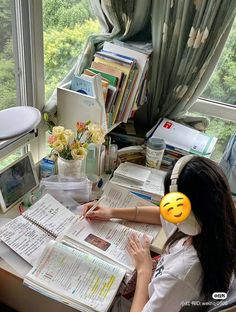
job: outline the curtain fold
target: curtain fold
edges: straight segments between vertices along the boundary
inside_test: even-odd
[[[91,0],[91,5],[100,23],[104,28],[105,32],[99,35],[93,35],[89,37],[85,47],[84,53],[82,54],[80,59],[77,63],[77,67],[76,72],[81,73],[85,67],[89,65],[93,58],[94,53],[100,48],[105,41],[110,41],[113,39],[117,39],[122,41],[126,41],[136,35],[144,29],[149,20],[151,7],[151,1],[133,0]]]
[[[236,11],[236,1],[232,0],[194,0],[190,1],[180,0],[153,0],[152,7],[152,35],[153,49],[152,70],[150,86],[150,96],[148,106],[148,120],[150,124],[154,124],[159,117],[179,118],[183,116],[200,95],[203,91],[216,65],[222,51],[232,25]]]

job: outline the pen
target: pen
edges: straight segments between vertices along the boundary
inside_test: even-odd
[[[88,213],[96,209],[96,208],[99,204],[104,198],[106,196],[102,196],[99,200],[95,202],[93,206],[87,211],[85,215],[80,216],[79,221],[81,221],[86,217]]]

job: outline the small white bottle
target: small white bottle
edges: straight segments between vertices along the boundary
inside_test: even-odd
[[[111,144],[109,150],[109,169],[112,170],[116,168],[117,166],[118,149],[118,146],[115,144]]]

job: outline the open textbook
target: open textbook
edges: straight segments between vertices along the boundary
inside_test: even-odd
[[[82,312],[95,311],[106,312],[112,303],[125,274],[125,270],[104,261],[90,254],[70,247],[54,241],[50,241],[46,247],[37,263],[31,271],[25,277],[24,282],[26,285],[41,293],[66,304]]]
[[[145,232],[148,236],[150,241],[154,240],[160,229],[160,227],[156,225],[145,224],[121,220],[114,219],[110,221],[94,221],[90,223],[85,220],[78,220],[72,224],[62,236],[61,241],[67,244],[94,254],[103,259],[126,269],[127,272],[132,272],[134,268],[131,258],[127,250],[128,239],[132,233],[136,233],[138,237],[142,237]],[[131,193],[127,190],[111,183],[108,183],[104,191],[100,205],[108,208],[112,207],[116,208],[123,207],[128,207],[154,205],[147,201]]]

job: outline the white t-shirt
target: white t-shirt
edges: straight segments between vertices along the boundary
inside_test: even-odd
[[[168,253],[164,253],[159,261],[151,282],[149,285],[149,299],[142,312],[172,312],[179,311],[186,301],[197,300],[200,298],[202,268],[198,257],[196,251],[192,245],[183,244],[187,238],[183,238],[171,246]],[[162,219],[162,226],[168,238],[172,234],[176,227]]]
[[[152,279],[149,285],[149,300],[141,312],[175,312],[180,310],[185,301],[198,300],[200,297],[201,283],[202,269],[196,251],[192,245],[188,246],[183,244],[186,239],[185,237],[177,242],[174,246],[172,245],[168,253],[164,253],[159,261]],[[121,296],[116,301],[111,312],[130,312],[131,302]],[[176,226],[166,221],[161,217],[162,226],[168,238],[175,230]]]

